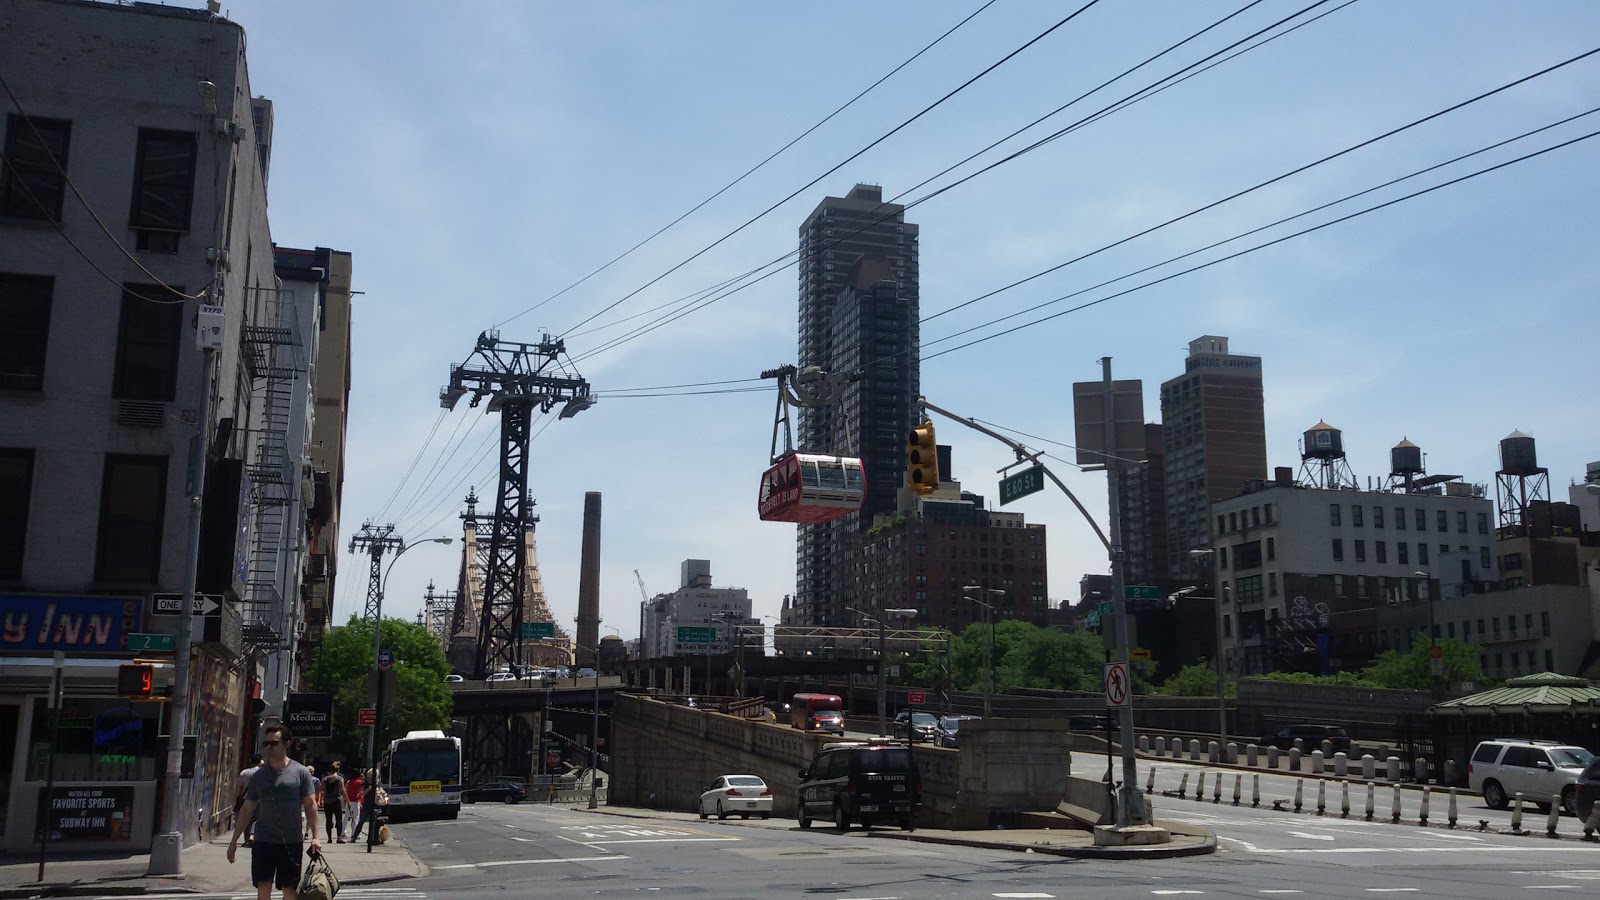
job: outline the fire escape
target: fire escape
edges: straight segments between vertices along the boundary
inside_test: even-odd
[[[243,640],[247,653],[262,655],[288,637],[284,632],[288,619],[280,586],[288,546],[296,539],[290,514],[298,460],[289,445],[296,376],[302,370],[295,304],[290,296],[271,288],[253,289],[257,317],[243,327],[243,360],[250,379],[256,416],[245,472],[249,485],[249,502],[253,509],[253,529],[249,551],[243,611]]]

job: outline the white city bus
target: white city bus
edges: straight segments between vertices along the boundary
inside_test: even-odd
[[[458,817],[463,787],[461,741],[440,731],[413,731],[390,743],[381,778],[388,795],[388,814],[393,820],[453,818]]]

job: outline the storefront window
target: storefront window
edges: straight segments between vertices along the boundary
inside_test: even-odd
[[[113,698],[82,698],[69,696],[65,699],[58,735],[59,745],[54,761],[54,780],[60,782],[154,781],[163,751],[160,735],[160,703],[135,703]],[[26,777],[28,781],[41,782],[46,780],[52,724],[51,713],[42,697],[35,701]]]

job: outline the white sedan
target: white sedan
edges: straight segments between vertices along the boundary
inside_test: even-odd
[[[700,796],[697,810],[701,819],[705,819],[714,812],[719,819],[725,819],[730,815],[738,815],[742,818],[758,815],[765,819],[772,813],[772,792],[761,778],[751,775],[726,775],[718,778]]]

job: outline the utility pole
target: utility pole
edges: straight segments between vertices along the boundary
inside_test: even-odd
[[[163,796],[163,832],[154,838],[147,870],[148,875],[173,875],[182,873],[181,852],[183,843],[180,817],[183,741],[187,729],[191,690],[191,659],[193,643],[194,609],[201,530],[201,520],[208,453],[211,383],[215,351],[203,345],[197,423],[190,445],[187,490],[189,509],[184,577],[183,610],[179,616],[174,658],[175,668],[174,690],[169,712],[169,734]]]
[[[1124,578],[1124,549],[1121,543],[1121,461],[1116,444],[1116,427],[1111,358],[1102,357],[1103,404],[1105,432],[1105,462],[1108,484],[1109,520],[1108,537],[1114,612],[1117,622],[1117,659],[1126,669],[1130,662],[1129,620]],[[1136,762],[1134,755],[1134,717],[1131,698],[1121,707],[1119,728],[1123,767],[1116,821],[1118,829],[1149,822],[1144,799],[1138,786]]]

